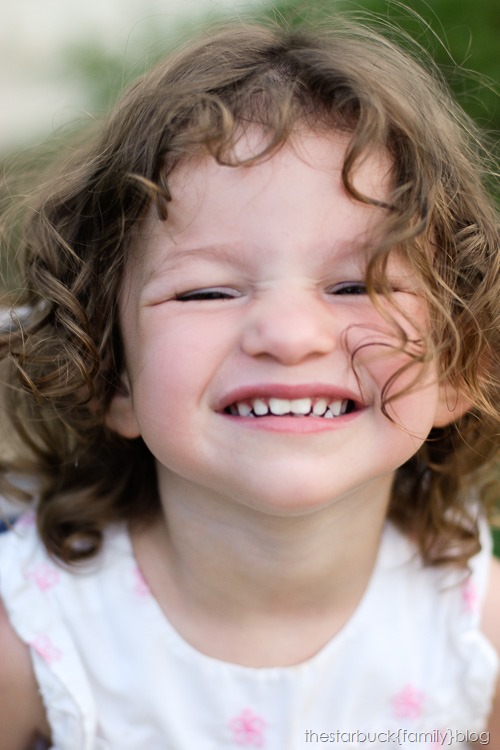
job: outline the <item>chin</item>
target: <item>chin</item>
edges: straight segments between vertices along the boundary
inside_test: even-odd
[[[329,506],[335,501],[337,492],[319,492],[317,487],[298,487],[296,483],[282,482],[279,487],[267,487],[250,494],[247,490],[241,498],[241,502],[248,506],[273,516],[291,517],[305,515],[321,510]]]

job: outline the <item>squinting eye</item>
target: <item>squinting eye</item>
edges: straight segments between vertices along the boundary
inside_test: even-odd
[[[199,301],[210,300],[229,299],[233,299],[238,296],[234,290],[223,288],[209,288],[205,289],[198,289],[176,294],[174,298],[178,301]]]
[[[337,285],[329,290],[329,293],[335,295],[367,295],[367,290],[365,284],[361,282],[345,282],[345,283]]]

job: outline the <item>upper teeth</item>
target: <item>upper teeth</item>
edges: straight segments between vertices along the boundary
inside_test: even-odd
[[[288,414],[297,415],[308,415],[321,416],[329,418],[338,416],[345,413],[348,405],[348,400],[338,400],[328,401],[325,397],[315,398],[284,399],[275,397],[265,398],[261,397],[245,401],[237,402],[230,407],[230,411],[234,414],[245,417],[256,415],[257,416],[264,416],[270,413],[279,416]]]

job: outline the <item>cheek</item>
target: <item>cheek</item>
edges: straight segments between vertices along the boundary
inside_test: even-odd
[[[407,410],[411,412],[418,409],[419,399],[432,409],[436,406],[438,397],[437,374],[434,364],[425,362],[425,343],[423,339],[426,326],[426,316],[422,309],[422,304],[412,296],[411,304],[406,307],[404,316],[391,310],[388,313],[395,322],[395,326],[374,310],[361,322],[349,328],[346,332],[346,345],[356,374],[362,389],[371,388],[373,393],[367,394],[378,399],[379,406],[385,403],[392,417]]]
[[[227,334],[221,325],[214,325],[215,321],[199,321],[193,326],[188,320],[172,321],[159,315],[146,321],[139,331],[140,347],[132,367],[132,375],[134,399],[138,412],[147,409],[151,417],[160,412],[171,411],[177,415],[180,420],[190,407],[199,403],[203,396],[214,372],[220,363],[227,345]]]

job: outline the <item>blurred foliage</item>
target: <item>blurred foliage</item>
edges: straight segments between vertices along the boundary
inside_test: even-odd
[[[335,14],[340,11],[362,16],[368,13],[376,14],[381,25],[392,24],[406,32],[435,60],[464,109],[486,130],[500,132],[500,112],[497,86],[500,79],[500,57],[499,53],[500,19],[497,0],[432,0],[413,0],[409,6],[394,0],[273,0],[249,12],[250,17],[279,19],[292,26],[315,20],[322,22],[334,22]],[[127,55],[121,56],[93,43],[85,43],[67,50],[64,61],[68,75],[84,84],[89,96],[88,108],[91,113],[100,113],[114,102],[121,89],[165,55],[175,44],[175,40],[184,38],[196,31],[196,23],[191,21],[173,27],[163,27],[159,16],[158,22],[151,26],[141,46],[136,43]],[[210,13],[210,22],[229,16],[222,11]]]
[[[493,529],[494,549],[494,553],[496,557],[500,558],[500,529],[496,528]]]
[[[318,19],[325,22],[332,21],[336,13],[345,11],[362,17],[368,13],[377,14],[379,25],[394,25],[404,31],[414,40],[434,59],[463,108],[485,129],[491,131],[500,131],[500,113],[498,104],[498,83],[500,79],[500,57],[499,53],[500,19],[498,0],[490,0],[413,0],[407,4],[393,0],[359,0],[355,2],[348,0],[276,0],[264,14],[271,17],[282,17],[289,23],[298,25],[311,19]]]

